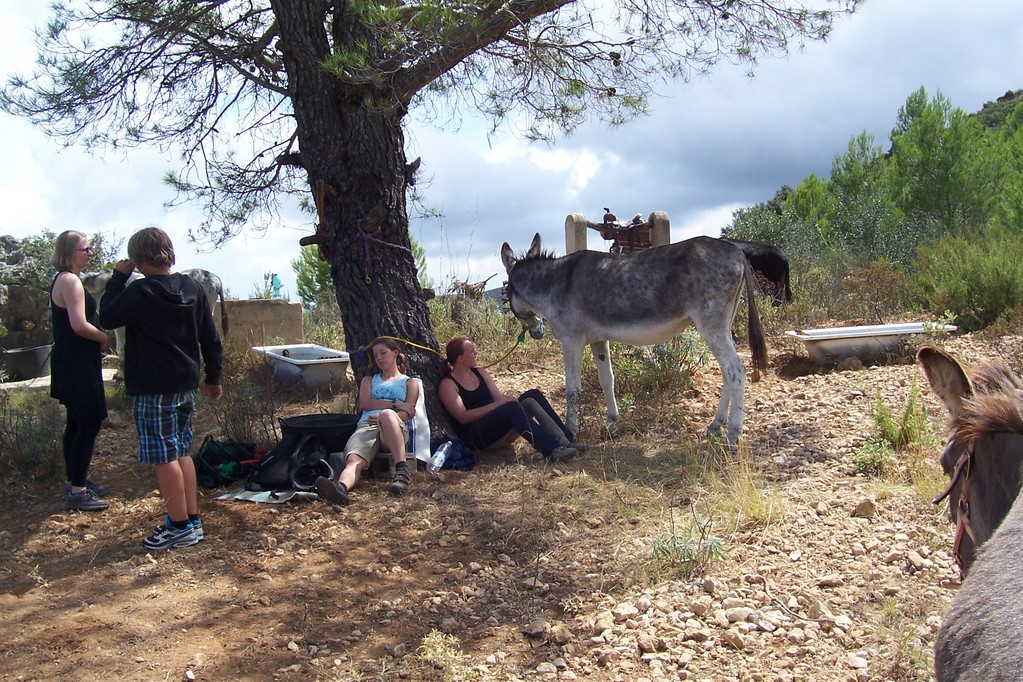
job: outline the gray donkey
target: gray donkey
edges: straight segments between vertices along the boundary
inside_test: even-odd
[[[755,378],[767,368],[767,350],[754,296],[757,287],[750,264],[738,247],[714,238],[700,237],[652,249],[621,255],[582,250],[560,258],[541,251],[541,237],[537,233],[523,258],[516,258],[506,242],[501,252],[508,276],[506,294],[511,311],[535,339],[544,336],[544,320],[550,322],[562,346],[566,377],[567,425],[572,432],[578,429],[583,345],[590,345],[605,398],[609,423],[619,418],[614,392],[614,377],[610,363],[609,340],[636,345],[648,345],[669,340],[692,322],[722,369],[723,386],[717,412],[707,431],[715,435],[727,423],[727,443],[736,446],[742,426],[746,371],[733,342],[731,328],[744,285],[749,309],[749,332]]]
[[[1023,609],[1019,600],[1023,592],[1023,504],[1018,497],[1023,479],[1023,382],[1004,362],[990,362],[975,369],[970,377],[954,359],[935,348],[924,345],[917,357],[935,393],[939,396],[951,415],[951,435],[941,457],[941,465],[951,480],[948,491],[934,502],[948,497],[953,520],[957,525],[954,554],[965,578],[945,616],[935,644],[935,670],[937,682],[963,681],[1004,682],[1023,680]]]

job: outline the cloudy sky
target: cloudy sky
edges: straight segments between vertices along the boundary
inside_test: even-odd
[[[866,0],[861,11],[838,22],[828,43],[810,44],[804,51],[762,62],[751,80],[743,68],[723,67],[709,77],[685,85],[660,86],[651,115],[612,131],[593,123],[552,146],[531,145],[506,133],[487,139],[485,122],[466,120],[456,133],[413,124],[407,135],[409,159],[421,156],[426,205],[443,213],[442,220],[412,220],[412,234],[426,250],[429,277],[442,288],[454,280],[474,282],[503,271],[498,254],[505,239],[517,250],[524,250],[537,230],[551,249],[564,253],[564,216],[578,211],[597,221],[607,205],[621,217],[661,210],[671,217],[673,242],[700,234],[718,235],[735,209],[770,199],[782,184],[794,185],[811,172],[826,176],[835,156],[845,151],[849,139],[865,130],[884,148],[898,111],[911,93],[923,85],[931,96],[940,91],[957,107],[971,113],[1008,90],[1023,88],[1023,4],[1017,0]],[[291,261],[299,256],[298,239],[314,230],[310,219],[295,212],[266,236],[241,236],[214,253],[186,242],[187,229],[199,222],[198,207],[162,208],[173,195],[160,179],[174,164],[174,156],[153,150],[90,156],[76,148],[65,149],[23,121],[0,113],[4,163],[0,165],[0,233],[17,237],[72,228],[124,238],[143,225],[159,224],[174,237],[180,268],[203,267],[221,275],[232,297],[244,298],[262,285],[265,273],[277,272],[296,301]],[[0,0],[0,73],[29,72],[35,57],[32,28],[46,20],[45,3]],[[592,232],[589,248],[604,249],[608,244]]]

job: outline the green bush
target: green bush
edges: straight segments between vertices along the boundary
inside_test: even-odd
[[[708,568],[722,557],[724,552],[724,542],[720,537],[710,534],[710,522],[694,514],[687,524],[680,527],[676,526],[672,517],[668,532],[653,538],[651,542],[651,556],[648,562],[654,573],[663,577],[666,574],[686,579],[704,575]]]
[[[990,325],[1023,300],[1023,261],[1019,258],[1023,250],[1023,235],[995,229],[990,229],[969,238],[953,236],[943,237],[932,246],[924,246],[919,249],[913,286],[920,304],[931,311],[952,313],[960,327],[966,331],[977,331]]]
[[[709,350],[694,327],[689,327],[672,339],[652,346],[636,347],[614,342],[611,346],[611,360],[615,375],[616,391],[619,395],[619,407],[626,413],[631,396],[644,395],[644,402],[654,402],[667,395],[672,397],[693,387],[697,370],[708,365],[710,358]],[[590,353],[584,352],[583,375],[584,384],[599,385],[596,369]]]
[[[528,362],[543,364],[550,358],[561,358],[560,346],[548,326],[545,338],[536,341],[526,334],[522,343],[517,342],[523,331],[521,325],[513,316],[503,313],[500,303],[493,299],[485,298],[479,300],[457,295],[439,296],[429,301],[431,319],[436,339],[442,354],[448,341],[455,337],[464,336],[474,342],[480,352],[479,365],[485,367],[499,361],[503,363]]]
[[[872,437],[852,455],[852,462],[858,474],[871,477],[884,477],[893,473],[897,464],[897,460],[886,440]]]
[[[5,472],[13,470],[49,478],[63,474],[63,460],[61,438],[64,428],[64,413],[59,403],[44,393],[33,391],[13,393],[0,389],[0,466]]]
[[[919,389],[915,381],[911,387],[909,398],[897,421],[893,418],[892,414],[879,393],[877,394],[873,416],[877,432],[876,440],[896,451],[902,451],[913,445],[927,442],[929,435],[929,425],[926,407],[919,397]]]
[[[343,350],[347,347],[345,340],[340,311],[333,291],[324,291],[317,296],[314,307],[305,311],[303,317],[304,337],[308,342],[334,349]]]

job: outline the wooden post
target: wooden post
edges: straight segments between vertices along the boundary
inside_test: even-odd
[[[665,246],[671,243],[670,230],[670,221],[667,213],[660,211],[656,211],[651,213],[648,219],[651,225],[651,247]]]
[[[566,215],[565,225],[566,255],[577,251],[587,249],[587,222],[584,215],[577,213]]]

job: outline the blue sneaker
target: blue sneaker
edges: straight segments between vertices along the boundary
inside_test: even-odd
[[[177,529],[172,526],[169,517],[165,516],[164,523],[156,527],[155,532],[141,542],[146,549],[157,551],[172,549],[193,545],[199,542],[191,522],[183,529]]]
[[[192,523],[193,530],[199,542],[204,541],[204,534],[202,520],[200,519],[196,519],[190,523]]]

